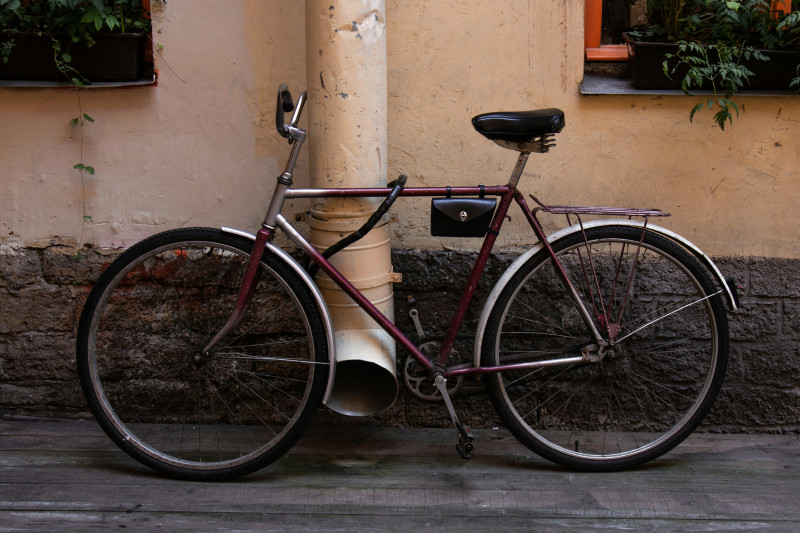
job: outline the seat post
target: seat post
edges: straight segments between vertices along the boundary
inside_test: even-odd
[[[525,166],[530,153],[529,151],[521,151],[518,160],[509,180],[508,186],[516,189],[518,183]]]

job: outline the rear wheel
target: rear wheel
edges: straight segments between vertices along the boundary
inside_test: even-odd
[[[482,347],[482,366],[492,366],[591,355],[596,362],[530,368],[486,376],[488,393],[500,417],[519,440],[544,457],[573,469],[600,471],[627,468],[652,460],[676,446],[696,428],[712,405],[721,386],[727,362],[728,326],[722,297],[702,265],[687,250],[652,232],[630,227],[601,226],[578,233],[560,239],[551,245],[609,347],[600,349],[554,269],[552,260],[544,251],[533,256],[510,280],[491,310]]]
[[[328,350],[322,318],[310,291],[293,270],[267,250],[262,257],[256,291],[243,322],[207,354],[200,352],[230,317],[252,247],[249,240],[214,229],[195,228],[165,232],[138,243],[112,263],[94,287],[84,307],[79,326],[77,358],[80,380],[90,408],[104,430],[125,452],[151,468],[178,477],[202,480],[228,479],[255,471],[283,455],[301,436],[321,402],[328,377]]]

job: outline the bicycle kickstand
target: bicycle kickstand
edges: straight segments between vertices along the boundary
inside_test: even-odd
[[[446,377],[438,370],[433,377],[433,381],[443,398],[455,427],[457,431],[458,441],[456,445],[456,449],[461,458],[466,460],[470,458],[474,448],[474,436],[470,428],[461,424],[458,419],[446,388]]]

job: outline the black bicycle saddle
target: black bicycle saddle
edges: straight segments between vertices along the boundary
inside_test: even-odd
[[[472,120],[472,124],[477,131],[489,139],[505,141],[515,143],[526,143],[538,137],[549,134],[559,133],[565,125],[565,118],[562,110],[554,108],[545,109],[519,112],[494,112],[477,115]]]

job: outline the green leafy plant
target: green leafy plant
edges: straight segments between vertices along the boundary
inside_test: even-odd
[[[0,32],[7,37],[0,48],[0,56],[4,62],[8,61],[15,47],[15,35],[21,33],[29,33],[49,37],[52,43],[54,61],[59,70],[77,85],[82,85],[85,81],[71,65],[72,59],[69,48],[77,42],[89,47],[95,45],[95,36],[101,32],[122,33],[133,31],[150,32],[149,12],[143,8],[142,0],[0,0]]]
[[[649,0],[648,5],[648,28],[629,34],[636,40],[653,40],[678,44],[677,52],[667,56],[663,64],[663,71],[670,79],[679,76],[683,92],[690,95],[693,89],[708,89],[713,92],[711,97],[695,104],[690,113],[690,121],[702,109],[715,109],[714,121],[722,130],[733,121],[734,115],[738,116],[739,108],[733,97],[742,89],[748,87],[755,73],[747,66],[770,60],[761,50],[785,50],[800,51],[800,4],[795,2],[791,13],[771,11],[771,0]],[[792,81],[792,86],[800,86],[800,71]]]
[[[710,87],[714,96],[694,105],[690,113],[690,121],[694,119],[695,114],[705,108],[710,110],[716,106],[714,121],[720,129],[724,131],[726,123],[731,124],[733,120],[732,110],[738,117],[739,109],[732,97],[745,86],[753,72],[741,63],[749,60],[768,61],[768,57],[754,48],[742,44],[738,47],[720,43],[708,45],[702,45],[692,42],[680,41],[677,54],[668,55],[663,67],[668,76],[685,64],[689,67],[681,82],[683,93],[691,95],[691,88]],[[670,60],[673,56],[679,60],[670,68]]]
[[[83,154],[84,142],[84,127],[85,123],[95,123],[94,119],[82,110],[82,106],[80,96],[80,90],[75,89],[78,103],[79,115],[70,120],[70,125],[78,128],[80,149],[80,162],[72,166],[80,172],[83,203],[82,206],[82,218],[84,223],[89,223],[93,222],[91,215],[87,214],[85,186],[86,184],[86,174],[95,175],[95,168],[85,163]],[[83,243],[83,224],[81,228],[80,242]]]

